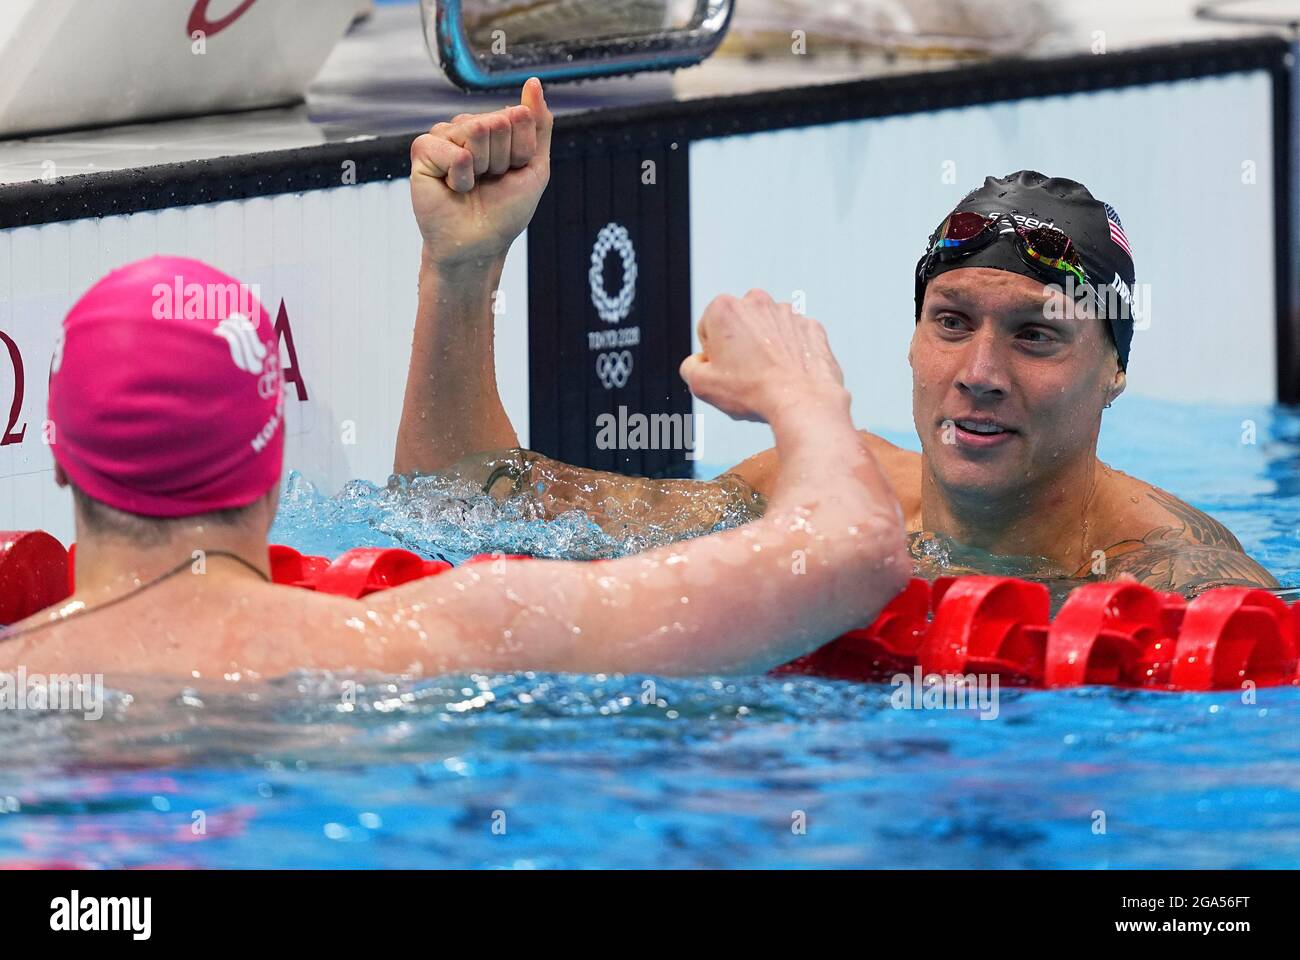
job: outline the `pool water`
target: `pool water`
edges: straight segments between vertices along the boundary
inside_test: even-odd
[[[424,679],[301,675],[220,692],[180,689],[172,682],[112,696],[102,721],[0,712],[0,865],[255,867],[1293,867],[1300,864],[1300,688],[1262,689],[1251,704],[1235,693],[1189,695],[1095,689],[1060,692],[1002,690],[996,720],[965,711],[893,710],[890,687],[796,677],[680,678],[519,674]],[[1101,455],[1111,464],[1166,487],[1225,522],[1284,584],[1300,584],[1300,414],[1276,408],[1184,407],[1125,397],[1107,416]],[[291,478],[272,538],[308,552],[335,554],[351,546],[399,544],[456,558],[489,549],[587,558],[624,550],[580,516],[547,525],[434,484],[398,494],[357,483],[332,499]],[[340,702],[339,680],[356,680],[354,702]]]

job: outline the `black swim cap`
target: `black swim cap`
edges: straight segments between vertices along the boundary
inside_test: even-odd
[[[1108,321],[1108,327],[1117,350],[1120,368],[1126,371],[1135,320],[1140,319],[1135,298],[1135,269],[1123,227],[1113,207],[1094,198],[1087,188],[1074,180],[1046,177],[1035,171],[1024,170],[1001,177],[987,177],[983,186],[969,193],[951,212],[973,212],[983,215],[1006,213],[1027,226],[1054,226],[1071,238],[1080,255],[1086,275],[1099,296],[1100,315]],[[1041,280],[1043,276],[1023,260],[1012,244],[999,240],[962,258],[945,263],[935,260],[924,277],[921,272],[927,258],[923,255],[917,266],[915,296],[916,318],[919,322],[926,284],[938,274],[965,267],[993,267]]]

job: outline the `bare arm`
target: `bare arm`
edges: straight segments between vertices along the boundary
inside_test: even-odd
[[[403,408],[394,457],[395,473],[451,474],[499,497],[528,496],[546,518],[581,509],[616,537],[641,524],[681,535],[705,532],[727,518],[760,514],[763,500],[736,478],[706,483],[635,478],[574,467],[518,448],[518,439],[499,396],[495,367],[492,297],[499,284],[507,249],[529,221],[549,180],[549,147],[553,122],[538,83],[525,86],[520,106],[481,115],[462,115],[417,139],[412,146],[412,203],[423,237],[418,307]]]
[[[530,503],[529,515],[550,519],[571,510],[580,510],[613,536],[624,536],[643,530],[678,538],[708,532],[718,526],[747,522],[762,515],[779,476],[780,458],[775,447],[754,455],[716,479],[706,481],[639,478],[574,466],[519,448],[471,455],[443,472],[480,489],[498,499],[524,498]],[[920,457],[865,431],[859,431],[859,443],[874,457],[903,506],[905,520],[912,519],[919,525],[920,499]]]
[[[688,359],[683,371],[696,394],[738,417],[769,420],[782,456],[767,515],[743,528],[618,560],[583,564],[544,561],[510,562],[474,566],[389,592],[380,599],[397,618],[438,624],[426,632],[455,638],[448,652],[458,668],[693,673],[761,670],[782,663],[871,618],[906,582],[911,572],[898,507],[882,474],[849,422],[848,400],[819,326],[751,293],[743,302],[721,297],[701,321],[702,342],[710,332],[708,354]]]
[[[710,481],[679,479],[651,479],[576,467],[521,448],[473,455],[439,474],[465,482],[499,500],[523,500],[525,515],[550,520],[572,510],[581,511],[612,536],[620,538],[641,533],[677,538],[709,532],[720,525],[735,526],[763,515],[768,499],[732,472]],[[766,486],[771,490],[775,471]]]
[[[426,251],[421,267],[419,304],[402,413],[396,443],[394,470],[398,474],[435,472],[473,452],[518,447],[518,438],[506,413],[497,388],[492,324],[482,319],[491,316],[492,295],[499,285],[504,256],[483,264],[440,266],[429,261]]]
[[[553,121],[538,80],[529,80],[518,106],[481,115],[460,115],[451,122],[439,124],[413,142],[411,184],[413,210],[423,238],[419,301],[405,396],[394,458],[395,473],[434,473],[478,451],[517,448],[518,440],[497,392],[493,343],[492,302],[509,248],[529,222],[549,181]]]

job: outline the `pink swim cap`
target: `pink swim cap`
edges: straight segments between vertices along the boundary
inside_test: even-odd
[[[279,351],[272,323],[251,289],[206,264],[190,259],[154,257],[114,271],[88,291],[68,313],[52,359],[48,406],[53,455],[72,483],[94,499],[131,514],[156,517],[181,517],[247,505],[266,493],[280,479],[283,451],[283,398]]]

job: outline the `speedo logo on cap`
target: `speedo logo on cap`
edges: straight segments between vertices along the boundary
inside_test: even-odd
[[[1043,220],[1033,217],[1027,216],[1013,212],[1008,215],[1016,222],[1022,226],[1027,228],[1046,227],[1054,227],[1054,221],[1050,220]],[[1000,232],[1003,233],[1011,232],[1012,228],[1004,223]],[[997,216],[1000,212],[992,211],[983,215],[986,216]]]

